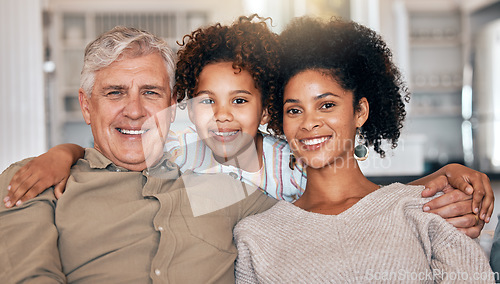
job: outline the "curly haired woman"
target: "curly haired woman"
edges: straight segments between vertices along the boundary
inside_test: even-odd
[[[279,202],[266,212],[245,218],[237,225],[233,233],[239,254],[236,263],[236,283],[351,283],[375,281],[432,282],[459,280],[470,282],[493,282],[492,274],[487,260],[480,246],[437,215],[422,212],[421,207],[427,201],[420,197],[418,188],[397,183],[382,187],[369,181],[360,170],[357,161],[361,157],[354,149],[373,144],[376,153],[385,156],[379,143],[386,138],[395,148],[405,116],[404,101],[409,97],[398,70],[392,62],[390,50],[375,32],[356,23],[337,20],[326,22],[309,18],[299,18],[284,30],[280,40],[283,50],[281,65],[283,89],[271,98],[271,127],[278,133],[284,133],[297,159],[305,165],[308,176],[305,193],[295,203]],[[364,144],[355,147],[356,132],[364,137]]]

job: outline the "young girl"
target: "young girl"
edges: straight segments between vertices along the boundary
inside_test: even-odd
[[[267,124],[269,117],[267,110],[268,98],[275,90],[278,71],[279,49],[276,35],[269,30],[265,20],[254,15],[249,18],[241,17],[234,25],[226,26],[218,24],[197,30],[184,38],[183,48],[178,52],[179,60],[177,65],[175,91],[181,103],[187,96],[188,115],[196,128],[179,133],[173,143],[168,143],[166,148],[177,156],[176,163],[184,170],[191,170],[201,173],[227,173],[245,182],[254,184],[275,198],[292,201],[302,194],[306,179],[299,167],[295,167],[293,172],[289,167],[290,152],[286,142],[269,135],[261,134],[258,126]],[[180,145],[175,145],[178,140]]]
[[[272,196],[281,200],[292,201],[301,196],[306,184],[306,175],[299,163],[290,162],[290,150],[286,141],[258,132],[259,126],[269,121],[268,98],[276,91],[280,48],[275,34],[267,27],[266,20],[254,15],[250,17],[242,17],[230,26],[218,24],[199,29],[187,36],[180,51],[177,65],[175,91],[180,102],[186,97],[189,116],[195,127],[170,137],[166,146],[166,151],[171,151],[182,171],[190,170],[201,173],[224,172],[245,182],[255,184]],[[76,145],[62,145],[33,160],[14,176],[9,194],[3,201],[9,207],[33,197],[52,185],[56,185],[56,197],[61,195],[72,163],[83,156],[83,150]],[[449,165],[439,171],[415,182],[435,188],[446,178],[464,192],[467,188],[472,194],[472,188],[464,179],[470,180],[475,189],[473,207],[481,210],[482,220],[488,219],[493,210],[492,191],[488,181],[483,185],[484,176],[463,166]],[[453,206],[452,213],[447,209],[435,213],[448,214],[442,217],[454,217],[452,221],[457,227],[474,228],[466,233],[477,237],[482,226],[471,213],[470,201],[460,201],[461,206]],[[447,193],[441,205],[443,209],[457,199]]]
[[[468,282],[493,282],[492,273],[484,253],[478,244],[454,228],[439,216],[422,212],[421,207],[425,200],[419,196],[417,187],[397,183],[383,187],[369,181],[360,170],[356,160],[365,158],[365,153],[359,155],[364,146],[373,145],[376,153],[385,156],[379,144],[384,138],[396,146],[405,116],[404,101],[408,95],[397,69],[391,61],[391,53],[379,36],[371,30],[355,23],[336,20],[325,22],[303,17],[295,21],[282,32],[281,39],[283,54],[281,69],[284,89],[272,101],[271,108],[273,115],[270,124],[277,133],[284,133],[296,157],[306,165],[308,178],[305,193],[295,203],[279,202],[266,212],[245,218],[235,227],[234,236],[238,251],[236,266],[236,283],[334,283],[382,281],[411,281],[434,282],[458,280]],[[366,142],[354,143],[356,133]]]

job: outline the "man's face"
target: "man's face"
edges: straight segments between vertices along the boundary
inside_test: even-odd
[[[83,115],[87,124],[90,124],[94,138],[94,148],[99,151],[117,165],[135,171],[140,171],[146,168],[146,159],[143,149],[143,139],[148,135],[158,135],[158,131],[148,131],[152,129],[165,129],[161,132],[163,141],[167,134],[170,123],[175,119],[175,106],[168,108],[176,101],[171,98],[171,91],[169,85],[169,77],[163,59],[158,53],[133,58],[123,57],[106,67],[96,72],[94,87],[90,97],[80,88],[79,97]],[[156,161],[161,158],[162,151],[155,151],[153,159]],[[146,119],[156,116],[145,124]],[[150,121],[160,125],[150,125]],[[167,108],[167,111],[159,112]]]

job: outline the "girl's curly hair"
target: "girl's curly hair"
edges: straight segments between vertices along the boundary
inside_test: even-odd
[[[191,99],[198,84],[200,73],[207,64],[222,62],[232,62],[235,69],[239,72],[244,69],[249,72],[255,82],[255,86],[262,94],[262,102],[264,109],[268,104],[269,96],[275,92],[277,83],[279,59],[280,55],[277,35],[270,30],[266,22],[269,18],[263,18],[255,14],[248,17],[242,16],[231,25],[222,25],[218,23],[208,27],[198,29],[189,35],[184,36],[178,56],[178,60],[175,78],[176,84],[174,89],[179,103],[186,97]]]
[[[304,17],[293,20],[280,35],[280,42],[283,52],[281,60],[280,90],[271,96],[269,109],[271,117],[269,127],[277,134],[283,134],[283,93],[284,87],[293,76],[303,71],[310,69],[328,73],[345,89],[354,92],[353,108],[357,109],[359,100],[365,96],[369,104],[369,115],[368,119],[360,130],[365,140],[367,145],[373,145],[375,151],[384,157],[386,152],[380,148],[382,140],[387,139],[392,143],[392,149],[396,147],[406,113],[404,103],[409,101],[409,92],[403,81],[399,71],[392,61],[392,53],[378,34],[372,30],[354,22],[335,19],[326,22],[308,17]]]

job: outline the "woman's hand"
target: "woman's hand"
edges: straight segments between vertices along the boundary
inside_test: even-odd
[[[62,144],[52,148],[47,152],[33,159],[20,169],[13,177],[8,187],[8,195],[3,199],[4,203],[7,208],[20,205],[24,202],[35,197],[46,189],[50,187],[54,186],[54,191],[56,198],[59,198],[65,190],[66,183],[69,177],[71,166],[80,158],[84,156],[84,149],[78,145],[72,144]]]

